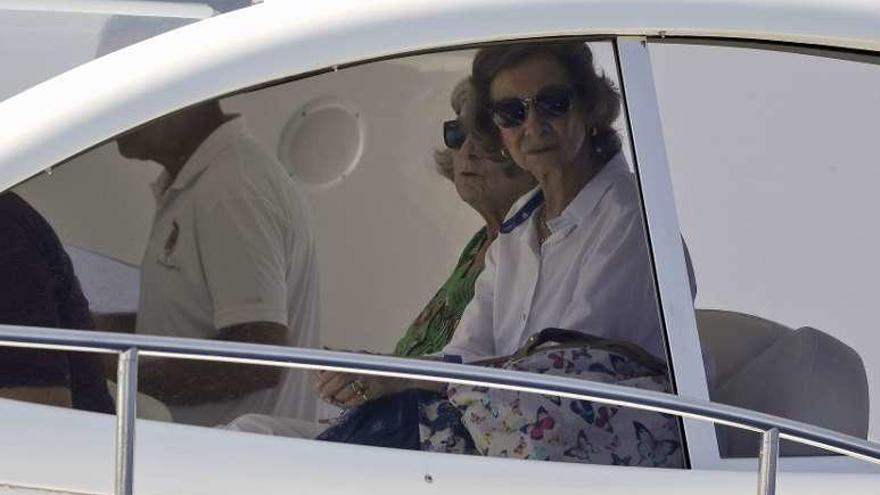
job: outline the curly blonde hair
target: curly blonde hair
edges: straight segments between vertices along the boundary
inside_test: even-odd
[[[458,117],[463,122],[465,129],[474,129],[474,118],[476,114],[473,104],[474,89],[470,77],[466,77],[457,83],[450,94],[450,105]],[[503,172],[509,177],[515,176],[524,171],[508,158],[504,158],[498,151],[500,149],[491,146],[491,142],[482,139],[480,135],[471,134],[472,138],[477,140],[477,145],[484,149],[488,150],[492,160],[499,163],[503,168]],[[453,158],[453,150],[446,148],[435,150],[433,154],[436,169],[438,173],[449,180],[453,180],[454,175]]]

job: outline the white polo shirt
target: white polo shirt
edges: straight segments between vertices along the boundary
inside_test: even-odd
[[[521,347],[530,336],[547,327],[570,329],[634,343],[665,361],[660,321],[637,186],[621,154],[617,154],[583,188],[559,216],[547,222],[551,234],[541,246],[537,243],[536,215],[532,215],[511,232],[500,235],[487,251],[484,271],[476,281],[474,297],[466,309],[451,341],[444,350],[445,354],[461,356],[463,362],[511,354]],[[513,216],[540,191],[536,188],[515,203],[508,218]]]
[[[243,323],[264,321],[282,324],[288,329],[285,341],[291,346],[318,347],[319,307],[317,263],[309,218],[309,208],[299,188],[281,164],[245,133],[241,117],[223,124],[202,143],[170,185],[165,173],[153,187],[157,197],[157,211],[142,266],[141,294],[136,333],[207,339],[216,338],[219,329]],[[304,371],[285,372],[279,386],[229,401],[195,406],[171,407],[177,421],[206,425],[226,423],[246,412],[314,419],[316,399]]]

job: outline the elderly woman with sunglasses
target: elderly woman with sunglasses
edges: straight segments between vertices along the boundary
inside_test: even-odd
[[[612,125],[619,113],[620,99],[609,80],[594,71],[591,53],[584,43],[495,46],[478,51],[473,66],[475,123],[470,138],[476,137],[486,149],[498,149],[538,180],[538,186],[516,201],[497,227],[499,234],[485,254],[485,265],[475,284],[474,294],[444,352],[446,359],[478,364],[484,359],[512,355],[545,328],[563,328],[636,345],[655,357],[634,350],[628,359],[609,352],[610,368],[588,352],[576,366],[574,350],[570,360],[539,357],[532,365],[579,369],[592,379],[626,383],[631,373],[660,372],[665,357],[655,291],[636,182],[620,152],[620,140]],[[395,397],[416,401],[420,428],[415,442],[408,436],[391,445],[410,448],[585,462],[593,462],[592,453],[579,451],[582,441],[610,441],[595,462],[631,462],[670,467],[682,464],[676,424],[656,415],[617,411],[619,429],[610,431],[588,416],[581,402],[570,402],[567,407],[550,399],[512,392],[494,393],[481,387],[444,389],[438,385],[404,380],[359,377],[335,384],[336,400],[352,406],[390,392],[422,388],[368,405],[321,439],[387,445],[387,439],[411,428],[394,423],[414,410],[394,406]],[[644,380],[629,386],[663,387],[662,377],[638,375]],[[535,432],[547,422],[557,431],[551,436]],[[348,436],[352,429],[365,430],[368,436]],[[553,373],[552,369],[528,368],[535,372]]]
[[[486,251],[498,235],[505,215],[515,201],[535,185],[534,178],[510,160],[482,148],[467,132],[471,112],[468,102],[472,95],[470,79],[460,82],[453,91],[450,102],[457,115],[456,119],[444,122],[443,135],[446,149],[435,152],[435,162],[439,173],[453,182],[459,197],[481,215],[486,225],[478,231],[466,246],[450,277],[416,319],[396,345],[394,355],[414,357],[438,352],[448,343],[466,306],[472,298],[476,279],[483,269]]]
[[[594,70],[591,51],[584,43],[558,43],[497,46],[480,50],[474,59],[472,75],[477,109],[475,130],[535,177],[540,185],[516,203],[487,255],[486,266],[476,285],[474,298],[463,315],[458,330],[444,352],[466,362],[514,353],[533,335],[547,327],[566,328],[635,344],[665,361],[657,305],[638,192],[634,178],[620,152],[620,139],[612,126],[620,111],[620,97],[608,79]]]
[[[610,81],[594,69],[591,50],[583,43],[500,45],[479,50],[472,66],[473,103],[473,136],[488,149],[496,149],[538,180],[538,186],[515,202],[498,228],[500,233],[486,253],[485,266],[475,284],[474,294],[443,353],[450,359],[467,363],[512,354],[542,329],[551,327],[575,330],[635,344],[665,361],[658,309],[638,192],[634,178],[620,152],[620,138],[612,126],[620,111],[620,97]],[[339,374],[318,376],[321,397],[351,407],[385,394],[428,384]]]
[[[536,185],[534,177],[508,159],[486,149],[468,132],[473,116],[472,86],[469,78],[460,82],[453,91],[449,101],[458,118],[443,123],[443,137],[447,149],[435,151],[435,161],[438,172],[453,182],[460,198],[481,215],[485,224],[466,245],[451,275],[410,326],[395,346],[394,355],[408,357],[423,356],[441,351],[451,339],[463,312],[473,296],[475,281],[483,269],[486,252],[501,230],[504,218],[513,203]],[[316,387],[320,396],[330,402],[347,407],[410,387],[409,382],[331,372],[317,372]]]

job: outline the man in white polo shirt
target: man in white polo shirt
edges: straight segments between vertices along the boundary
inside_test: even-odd
[[[117,139],[118,151],[127,158],[156,161],[165,169],[154,187],[158,207],[142,266],[141,298],[136,327],[137,333],[309,347],[318,347],[318,278],[307,204],[297,186],[282,165],[246,133],[241,117],[224,114],[218,102],[208,102],[151,123]],[[165,402],[178,422],[217,426],[249,412],[313,420],[316,404],[304,372],[290,372],[271,367],[166,359],[143,360],[139,373],[142,391]]]

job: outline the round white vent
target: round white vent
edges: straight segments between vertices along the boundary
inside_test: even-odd
[[[351,104],[330,98],[322,98],[308,103],[292,115],[281,134],[278,151],[279,160],[287,167],[291,174],[304,183],[311,186],[328,187],[334,185],[350,174],[360,159],[364,143],[364,126],[360,114]]]

